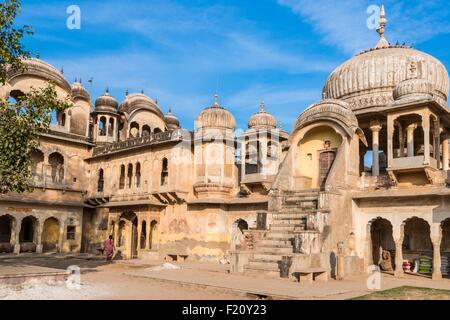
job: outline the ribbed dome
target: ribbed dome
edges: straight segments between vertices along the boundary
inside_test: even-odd
[[[260,111],[251,116],[251,117],[248,122],[248,127],[253,129],[257,129],[264,128],[272,129],[276,128],[277,124],[276,118],[272,115],[269,113],[265,112],[264,107],[264,103],[262,100],[260,107]]]
[[[170,130],[176,129],[180,127],[180,123],[178,119],[174,114],[173,116],[171,109],[169,109],[169,111],[165,116],[164,118],[168,128]]]
[[[142,109],[146,109],[158,115],[162,119],[164,119],[164,115],[161,111],[156,102],[151,99],[143,93],[134,93],[126,96],[126,97],[120,106],[119,111],[130,114],[137,110]]]
[[[410,78],[422,78],[427,80],[434,88],[434,93],[438,99],[447,100],[449,85],[449,80],[447,71],[444,65],[439,61],[433,57],[425,53],[409,48],[392,46],[387,48],[374,49],[356,56],[334,70],[327,80],[323,90],[324,98],[330,99],[342,99],[350,104],[352,110],[373,106],[382,106],[393,101],[392,92],[399,83]]]
[[[8,73],[9,80],[12,80],[14,77],[22,75],[31,75],[47,80],[51,80],[61,87],[70,92],[70,84],[66,80],[61,72],[53,66],[46,62],[37,58],[29,58],[27,59],[22,59],[22,62],[25,64],[26,68],[24,71],[18,70],[14,71],[9,68]]]
[[[71,89],[72,97],[75,98],[80,98],[85,100],[88,101],[90,100],[90,96],[88,92],[81,83],[81,82],[76,81],[71,85]]]
[[[109,93],[108,89],[107,89],[104,94],[96,99],[95,103],[95,107],[94,111],[99,112],[117,112],[118,104],[118,103]]]
[[[398,100],[407,98],[420,97],[424,97],[431,98],[433,94],[434,89],[432,84],[428,80],[422,79],[407,79],[409,80],[402,81],[395,89],[393,93],[393,99]]]
[[[407,79],[419,78],[424,79],[432,85],[434,97],[441,102],[447,101],[449,86],[449,78],[445,66],[437,59],[423,52],[404,46],[392,45],[384,38],[386,22],[384,7],[382,7],[380,13],[379,27],[377,31],[381,36],[376,46],[352,58],[334,70],[327,80],[323,90],[323,99],[341,99],[349,103],[352,110],[356,110],[374,106],[385,106],[393,101],[392,92],[398,84]]]
[[[235,118],[229,111],[222,107],[218,103],[218,98],[217,94],[214,98],[214,104],[210,107],[206,108],[200,112],[196,119],[195,124],[195,129],[206,128],[221,128],[234,130],[236,126]]]

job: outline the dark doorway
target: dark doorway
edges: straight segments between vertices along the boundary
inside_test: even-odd
[[[319,185],[322,190],[325,186],[326,180],[330,170],[335,158],[335,151],[329,150],[331,151],[326,151],[320,152],[319,157]]]

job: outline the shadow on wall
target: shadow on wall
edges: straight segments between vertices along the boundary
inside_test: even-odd
[[[333,278],[337,277],[336,276],[336,268],[337,262],[336,254],[333,252],[331,252],[330,255],[330,276]]]

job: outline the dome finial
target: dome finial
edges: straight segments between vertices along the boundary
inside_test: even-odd
[[[260,112],[264,112],[264,109],[265,105],[264,100],[261,100],[260,107]]]
[[[129,94],[129,92],[128,87],[125,92],[125,96],[128,96]]]
[[[389,42],[386,40],[385,35],[385,27],[388,21],[385,17],[385,12],[384,5],[382,5],[380,11],[379,23],[379,27],[377,30],[380,36],[380,38],[375,48],[385,48],[389,46]]]
[[[107,86],[105,91],[105,95],[109,95],[109,87]]]
[[[219,106],[218,100],[218,96],[216,93],[214,96],[214,106]]]

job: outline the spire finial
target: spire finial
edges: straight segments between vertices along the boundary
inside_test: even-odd
[[[129,93],[128,88],[127,88],[125,92],[125,96],[128,96]]]
[[[141,89],[141,94],[144,94],[144,89]]]
[[[63,74],[64,74],[64,67],[61,67],[60,73]]]
[[[260,112],[264,112],[265,105],[264,100],[261,100],[260,107]]]
[[[105,92],[106,95],[109,95],[109,88],[107,85]]]
[[[169,109],[168,114],[172,114],[172,107],[169,107]]]
[[[218,100],[218,96],[216,93],[214,96],[214,106],[219,106]]]
[[[76,76],[74,82],[77,82],[77,78]]]
[[[38,51],[36,54],[36,58],[39,59],[40,59],[40,55]]]
[[[380,11],[379,23],[379,27],[377,30],[377,31],[380,36],[380,38],[375,48],[385,48],[389,46],[389,42],[386,40],[385,35],[385,28],[387,24],[388,21],[385,16],[385,10],[384,5],[382,5]]]
[[[278,129],[283,130],[283,124],[280,120],[279,127],[280,128]]]

